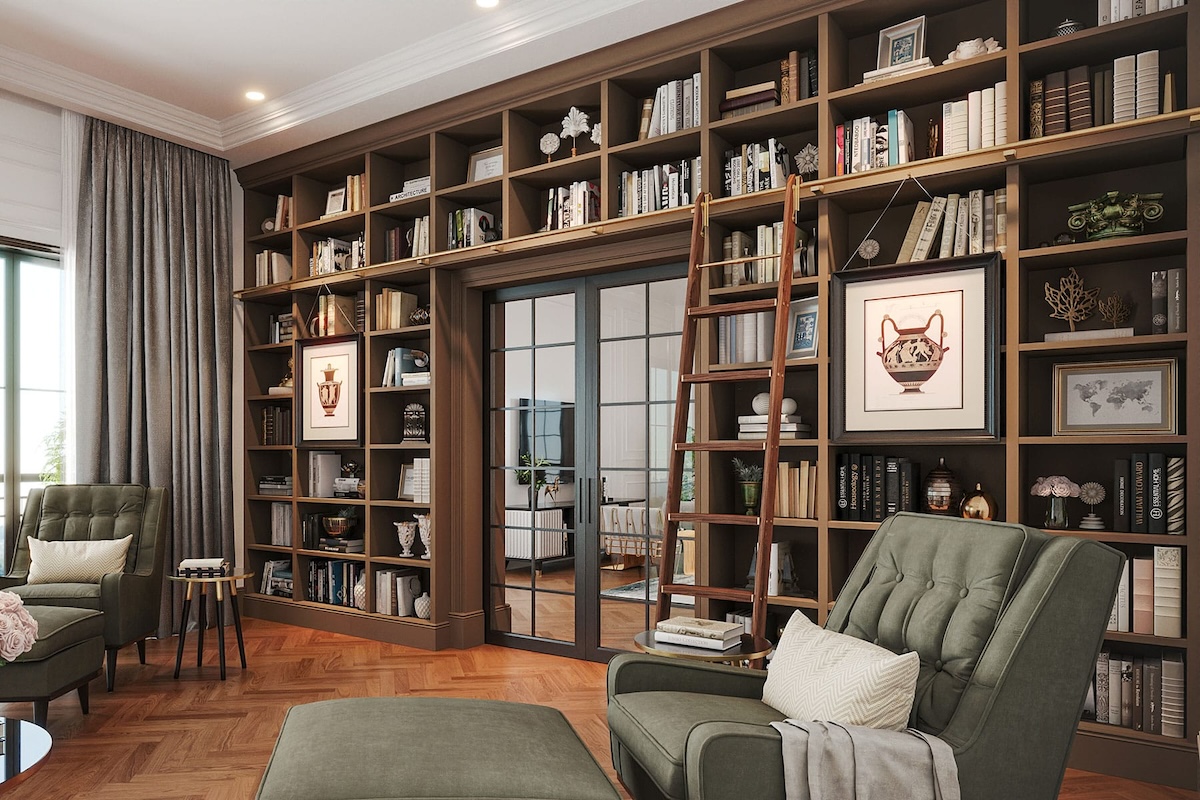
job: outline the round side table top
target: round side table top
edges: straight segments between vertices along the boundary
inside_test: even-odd
[[[740,644],[725,650],[711,650],[703,648],[655,641],[653,629],[636,634],[634,641],[635,645],[641,651],[661,656],[711,662],[748,661],[763,658],[773,650],[773,644],[764,638],[743,637]]]
[[[0,758],[0,784],[7,789],[23,781],[39,768],[49,754],[52,744],[52,737],[45,729],[31,722],[15,718],[0,717]]]

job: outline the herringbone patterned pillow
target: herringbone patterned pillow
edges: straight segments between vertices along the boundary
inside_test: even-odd
[[[28,584],[63,583],[99,583],[104,574],[123,571],[133,535],[127,535],[121,539],[88,541],[43,541],[32,537],[28,539],[31,560],[28,578]]]
[[[915,652],[898,655],[880,646],[843,634],[824,630],[811,622],[803,612],[796,611],[786,626],[769,668],[763,691],[762,701],[791,718],[806,721],[826,721],[884,729],[904,730],[914,701],[920,658]]]

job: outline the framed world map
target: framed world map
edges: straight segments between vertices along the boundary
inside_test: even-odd
[[[1176,387],[1176,361],[1172,359],[1141,360],[1080,364],[1059,364],[1054,366],[1054,434],[1162,433],[1174,435],[1177,431]]]

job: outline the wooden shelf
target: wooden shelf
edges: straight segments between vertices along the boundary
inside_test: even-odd
[[[368,333],[368,338],[428,338],[432,329],[430,324],[423,324],[421,325],[413,325],[395,329],[376,330]]]
[[[1120,238],[1039,248],[1023,249],[1018,252],[1018,257],[1023,269],[1058,269],[1119,261],[1129,261],[1175,255],[1183,255],[1186,251],[1188,231],[1169,231]]]
[[[1018,444],[1025,445],[1059,446],[1072,445],[1112,445],[1125,446],[1135,449],[1151,446],[1176,445],[1186,445],[1187,437],[1176,435],[1136,434],[1126,435],[1071,435],[1049,436],[1022,436],[1018,438]]]
[[[847,119],[861,116],[885,114],[889,110],[954,99],[973,90],[988,88],[1005,79],[1006,51],[983,55],[964,61],[863,84],[834,92],[829,95],[829,102]]]
[[[292,342],[286,342],[282,343],[274,343],[255,345],[251,345],[246,348],[248,352],[269,352],[290,353],[293,348]]]
[[[1127,632],[1108,631],[1105,635],[1106,640],[1114,642],[1132,643],[1181,649],[1187,649],[1187,639],[1165,637]]]
[[[1088,721],[1081,721],[1079,731],[1085,734],[1098,735],[1135,742],[1147,743],[1162,747],[1184,750],[1195,756],[1195,747],[1193,742],[1188,739],[1178,739],[1144,732],[1118,726]]]
[[[1023,354],[1048,354],[1063,355],[1092,352],[1145,350],[1164,351],[1184,348],[1188,341],[1187,334],[1152,334],[1129,337],[1082,339],[1066,341],[1038,342],[1022,343],[1017,348]]]
[[[1178,535],[1118,532],[1110,531],[1095,531],[1075,529],[1045,531],[1050,534],[1092,539],[1108,543],[1134,544],[1151,546],[1158,545],[1187,547],[1187,537]]]
[[[1145,48],[1145,43],[1152,40],[1158,49],[1186,46],[1186,8],[1175,8],[1083,30],[1067,36],[1049,38],[1024,44],[1019,49],[1022,66],[1031,78],[1056,69],[1065,69],[1081,64],[1095,65],[1122,56],[1134,54]]]
[[[817,600],[812,598],[782,595],[768,595],[767,598],[768,605],[792,608],[815,609],[819,608],[819,604]]]

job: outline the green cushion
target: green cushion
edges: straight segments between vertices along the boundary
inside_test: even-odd
[[[69,607],[99,611],[101,602],[101,585],[97,583],[50,583],[46,584],[24,584],[12,587],[7,590],[20,595],[27,606],[40,606],[45,607],[54,606]]]
[[[38,633],[33,648],[17,659],[23,662],[40,661],[72,646],[93,637],[101,637],[103,633],[103,615],[99,612],[79,608],[44,606],[26,606],[26,609],[38,624]]]
[[[104,653],[103,630],[103,614],[89,610],[64,607],[26,606],[27,611],[38,623],[38,636],[32,649],[0,669],[0,701],[18,701],[43,699],[55,697],[68,687],[97,672],[101,667]]]
[[[688,739],[696,725],[712,722],[736,722],[760,725],[768,729],[771,722],[785,719],[785,715],[756,699],[686,692],[662,691],[623,693],[609,698],[608,717],[610,729],[648,774],[662,792],[670,797],[686,797],[686,773],[684,767]]]
[[[295,706],[289,710],[257,795],[259,800],[383,800],[406,798],[522,798],[526,800],[618,800],[617,794],[585,746],[559,711],[546,707],[505,702],[446,698],[353,698]]]

